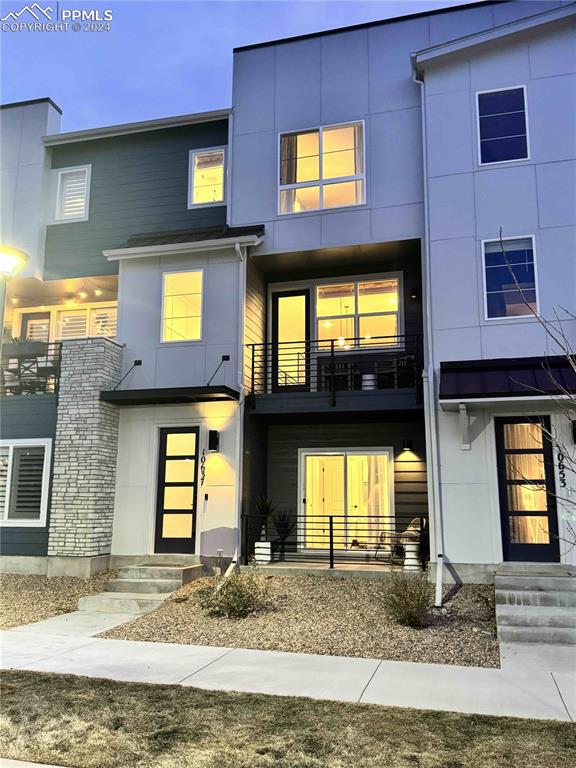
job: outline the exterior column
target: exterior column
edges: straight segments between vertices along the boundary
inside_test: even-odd
[[[119,416],[118,406],[99,401],[100,391],[114,388],[121,377],[122,346],[106,338],[92,338],[64,341],[62,345],[61,374],[58,395],[57,422],[53,461],[53,472],[48,551],[49,557],[79,557],[86,558],[110,554],[111,548]]]

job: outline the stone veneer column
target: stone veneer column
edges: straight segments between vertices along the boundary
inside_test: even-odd
[[[112,536],[119,415],[119,407],[99,401],[100,391],[113,388],[121,378],[122,347],[109,339],[94,338],[64,341],[62,345],[62,362],[58,397],[57,422],[54,452],[51,506],[50,510],[48,556],[91,557],[110,553]]]

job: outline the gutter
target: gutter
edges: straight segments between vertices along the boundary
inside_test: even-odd
[[[428,495],[434,526],[431,538],[436,552],[436,579],[435,602],[436,607],[441,607],[442,603],[443,560],[444,554],[444,536],[442,502],[440,490],[441,481],[437,415],[435,404],[435,377],[433,347],[431,285],[430,232],[429,216],[426,129],[425,88],[424,81],[418,78],[418,74],[414,69],[413,80],[420,86],[421,102],[423,166],[425,223],[424,260],[424,286],[426,326],[425,336],[428,342],[425,346],[426,367],[423,376],[425,427],[427,454],[430,458],[430,465],[427,469],[427,479]]]
[[[239,259],[238,314],[238,346],[239,350],[238,357],[238,376],[237,381],[240,394],[238,409],[238,417],[236,443],[237,457],[237,472],[236,491],[237,495],[236,506],[236,541],[235,552],[232,565],[238,567],[241,555],[242,492],[243,482],[243,451],[245,398],[244,393],[244,330],[246,287],[246,249],[241,247],[240,241],[235,243],[235,250]],[[226,573],[225,580],[234,570],[231,566]]]
[[[217,250],[228,247],[251,246],[257,246],[263,241],[264,237],[255,235],[246,235],[239,237],[187,242],[147,246],[139,246],[107,250],[103,250],[103,254],[108,261],[117,261],[125,259],[140,258],[159,256],[174,256],[194,251]]]

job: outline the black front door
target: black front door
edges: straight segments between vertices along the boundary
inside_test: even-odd
[[[155,543],[155,552],[193,554],[195,550],[199,429],[195,427],[180,427],[178,428],[161,428],[160,435]]]
[[[309,389],[310,367],[309,345],[307,343],[310,337],[309,328],[309,290],[297,290],[274,293],[272,299],[272,358],[271,363],[272,391],[285,390],[297,391]]]
[[[495,419],[501,520],[502,524],[503,552],[504,561],[559,562],[558,526],[556,505],[552,446],[547,435],[550,430],[550,418],[543,416]]]

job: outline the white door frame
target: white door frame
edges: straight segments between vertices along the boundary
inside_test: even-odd
[[[304,522],[306,513],[306,506],[303,501],[306,494],[306,481],[305,464],[307,456],[321,456],[344,455],[344,498],[345,514],[347,518],[347,478],[346,455],[388,455],[389,481],[388,487],[390,516],[395,517],[394,492],[394,448],[390,446],[364,448],[360,447],[346,448],[298,448],[298,490],[299,496],[297,508],[297,550],[304,550],[305,532]]]

